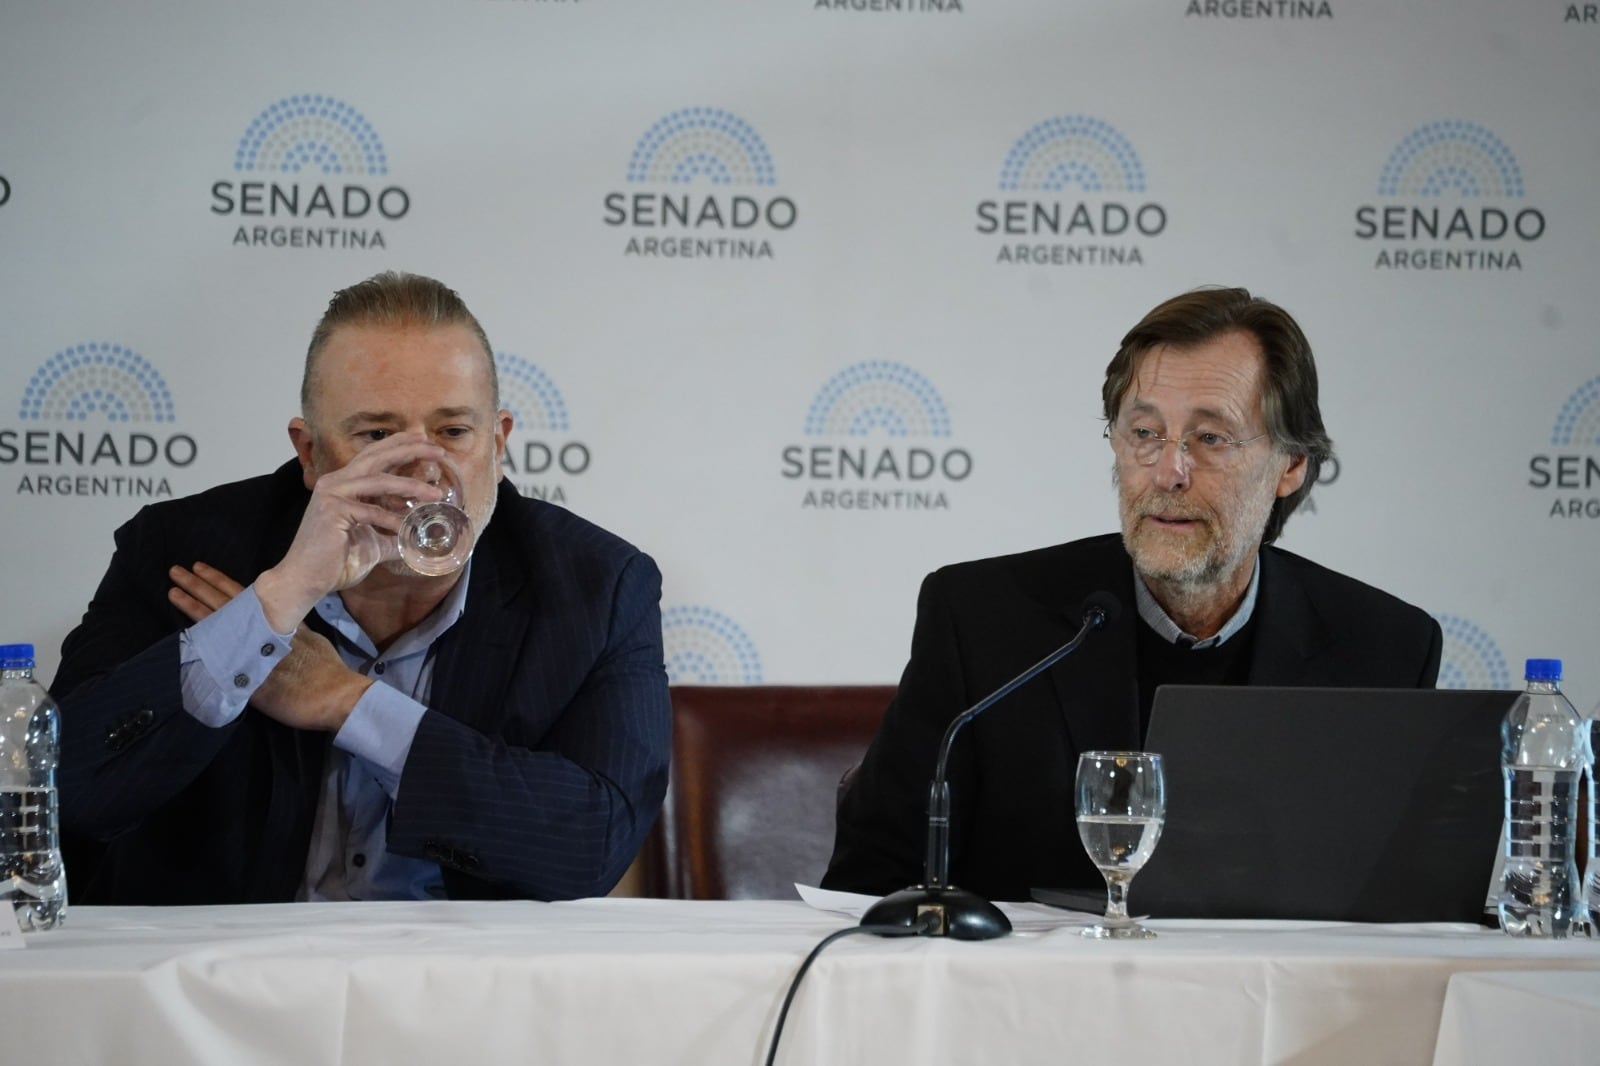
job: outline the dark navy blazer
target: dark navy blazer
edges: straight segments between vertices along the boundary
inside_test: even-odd
[[[474,551],[465,613],[437,643],[430,699],[403,770],[387,838],[390,852],[439,862],[450,896],[555,899],[604,894],[621,877],[657,815],[666,784],[671,715],[661,636],[659,571],[648,555],[561,507],[522,497],[502,480],[493,519]],[[116,553],[80,625],[67,638],[52,690],[62,707],[61,813],[72,899],[101,905],[291,901],[302,880],[329,734],[287,728],[251,707],[220,730],[197,723],[181,706],[178,633],[190,623],[167,601],[168,567],[205,561],[245,584],[283,558],[309,498],[297,462],[272,474],[147,507],[116,532]]]
[[[1074,815],[1073,783],[1078,752],[1141,749],[1136,643],[1137,614],[1132,563],[1116,533],[1029,552],[949,566],[928,576],[921,589],[909,663],[878,733],[839,808],[835,849],[823,886],[880,895],[920,882],[924,871],[928,788],[942,734],[955,716],[1071,638],[1080,626],[1084,599],[1097,590],[1111,591],[1121,602],[1120,621],[971,722],[954,742],[948,770],[952,799],[951,882],[988,899],[1027,900],[1032,888],[1100,888],[1104,883],[1079,842]],[[1442,647],[1440,626],[1426,613],[1381,591],[1275,547],[1263,548],[1248,683],[1283,686],[1433,687]]]

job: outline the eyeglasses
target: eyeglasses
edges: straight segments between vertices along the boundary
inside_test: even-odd
[[[1157,462],[1168,444],[1174,444],[1195,468],[1219,468],[1227,465],[1236,454],[1235,450],[1270,435],[1265,432],[1246,439],[1236,440],[1224,434],[1212,431],[1192,430],[1178,438],[1169,438],[1158,435],[1154,430],[1140,426],[1117,428],[1107,424],[1102,436],[1110,440],[1115,447],[1140,465],[1149,466]]]

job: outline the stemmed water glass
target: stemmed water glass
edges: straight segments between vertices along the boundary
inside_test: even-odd
[[[445,493],[440,501],[419,504],[414,500],[405,500],[406,510],[398,534],[400,559],[413,571],[428,576],[438,576],[451,573],[460,568],[471,554],[474,538],[470,520],[463,507],[464,493],[459,473],[447,458],[432,466],[437,472],[436,476],[425,478]]]
[[[452,573],[464,565],[471,553],[475,539],[470,518],[464,509],[465,494],[462,479],[452,461],[447,458],[404,469],[398,472],[435,486],[443,492],[442,500],[430,502],[399,496],[384,496],[370,501],[393,513],[393,533],[383,532],[368,524],[354,528],[347,549],[347,568],[351,574],[364,575],[381,562],[398,559],[413,572],[431,577]]]
[[[1082,931],[1083,936],[1095,938],[1140,939],[1154,937],[1155,933],[1127,915],[1127,895],[1130,882],[1151,855],[1159,839],[1165,815],[1165,790],[1161,756],[1152,753],[1091,751],[1080,755],[1076,777],[1076,815],[1080,837],[1090,858],[1101,871],[1107,884],[1108,900],[1104,919]]]

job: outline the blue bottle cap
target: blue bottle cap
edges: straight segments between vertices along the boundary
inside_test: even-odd
[[[35,665],[34,656],[34,646],[30,643],[0,645],[0,668],[7,668],[14,669],[27,668],[31,669]]]
[[[1526,660],[1525,667],[1525,681],[1560,681],[1562,677],[1562,659],[1535,659],[1531,658]]]

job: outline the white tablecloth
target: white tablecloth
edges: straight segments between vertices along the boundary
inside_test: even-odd
[[[1537,1062],[1539,1066],[1593,1066],[1600,1061],[1600,972],[1544,971],[1466,972],[1456,974],[1449,981],[1433,1066],[1498,1066]],[[1529,1055],[1529,1042],[1545,1052],[1537,1057]]]
[[[29,936],[26,950],[0,952],[0,1034],[6,1063],[418,1064],[760,1064],[787,983],[810,946],[850,920],[792,903],[686,903],[607,898],[571,903],[366,903],[197,908],[75,908],[63,930]],[[827,949],[807,977],[785,1028],[780,1064],[1164,1063],[1329,1065],[1432,1064],[1451,977],[1476,971],[1541,970],[1557,986],[1567,970],[1600,971],[1600,942],[1527,943],[1475,928],[1158,922],[1159,939],[1134,944],[1081,939],[1069,915],[1028,906],[1012,910],[1018,933],[986,943],[851,937]]]

